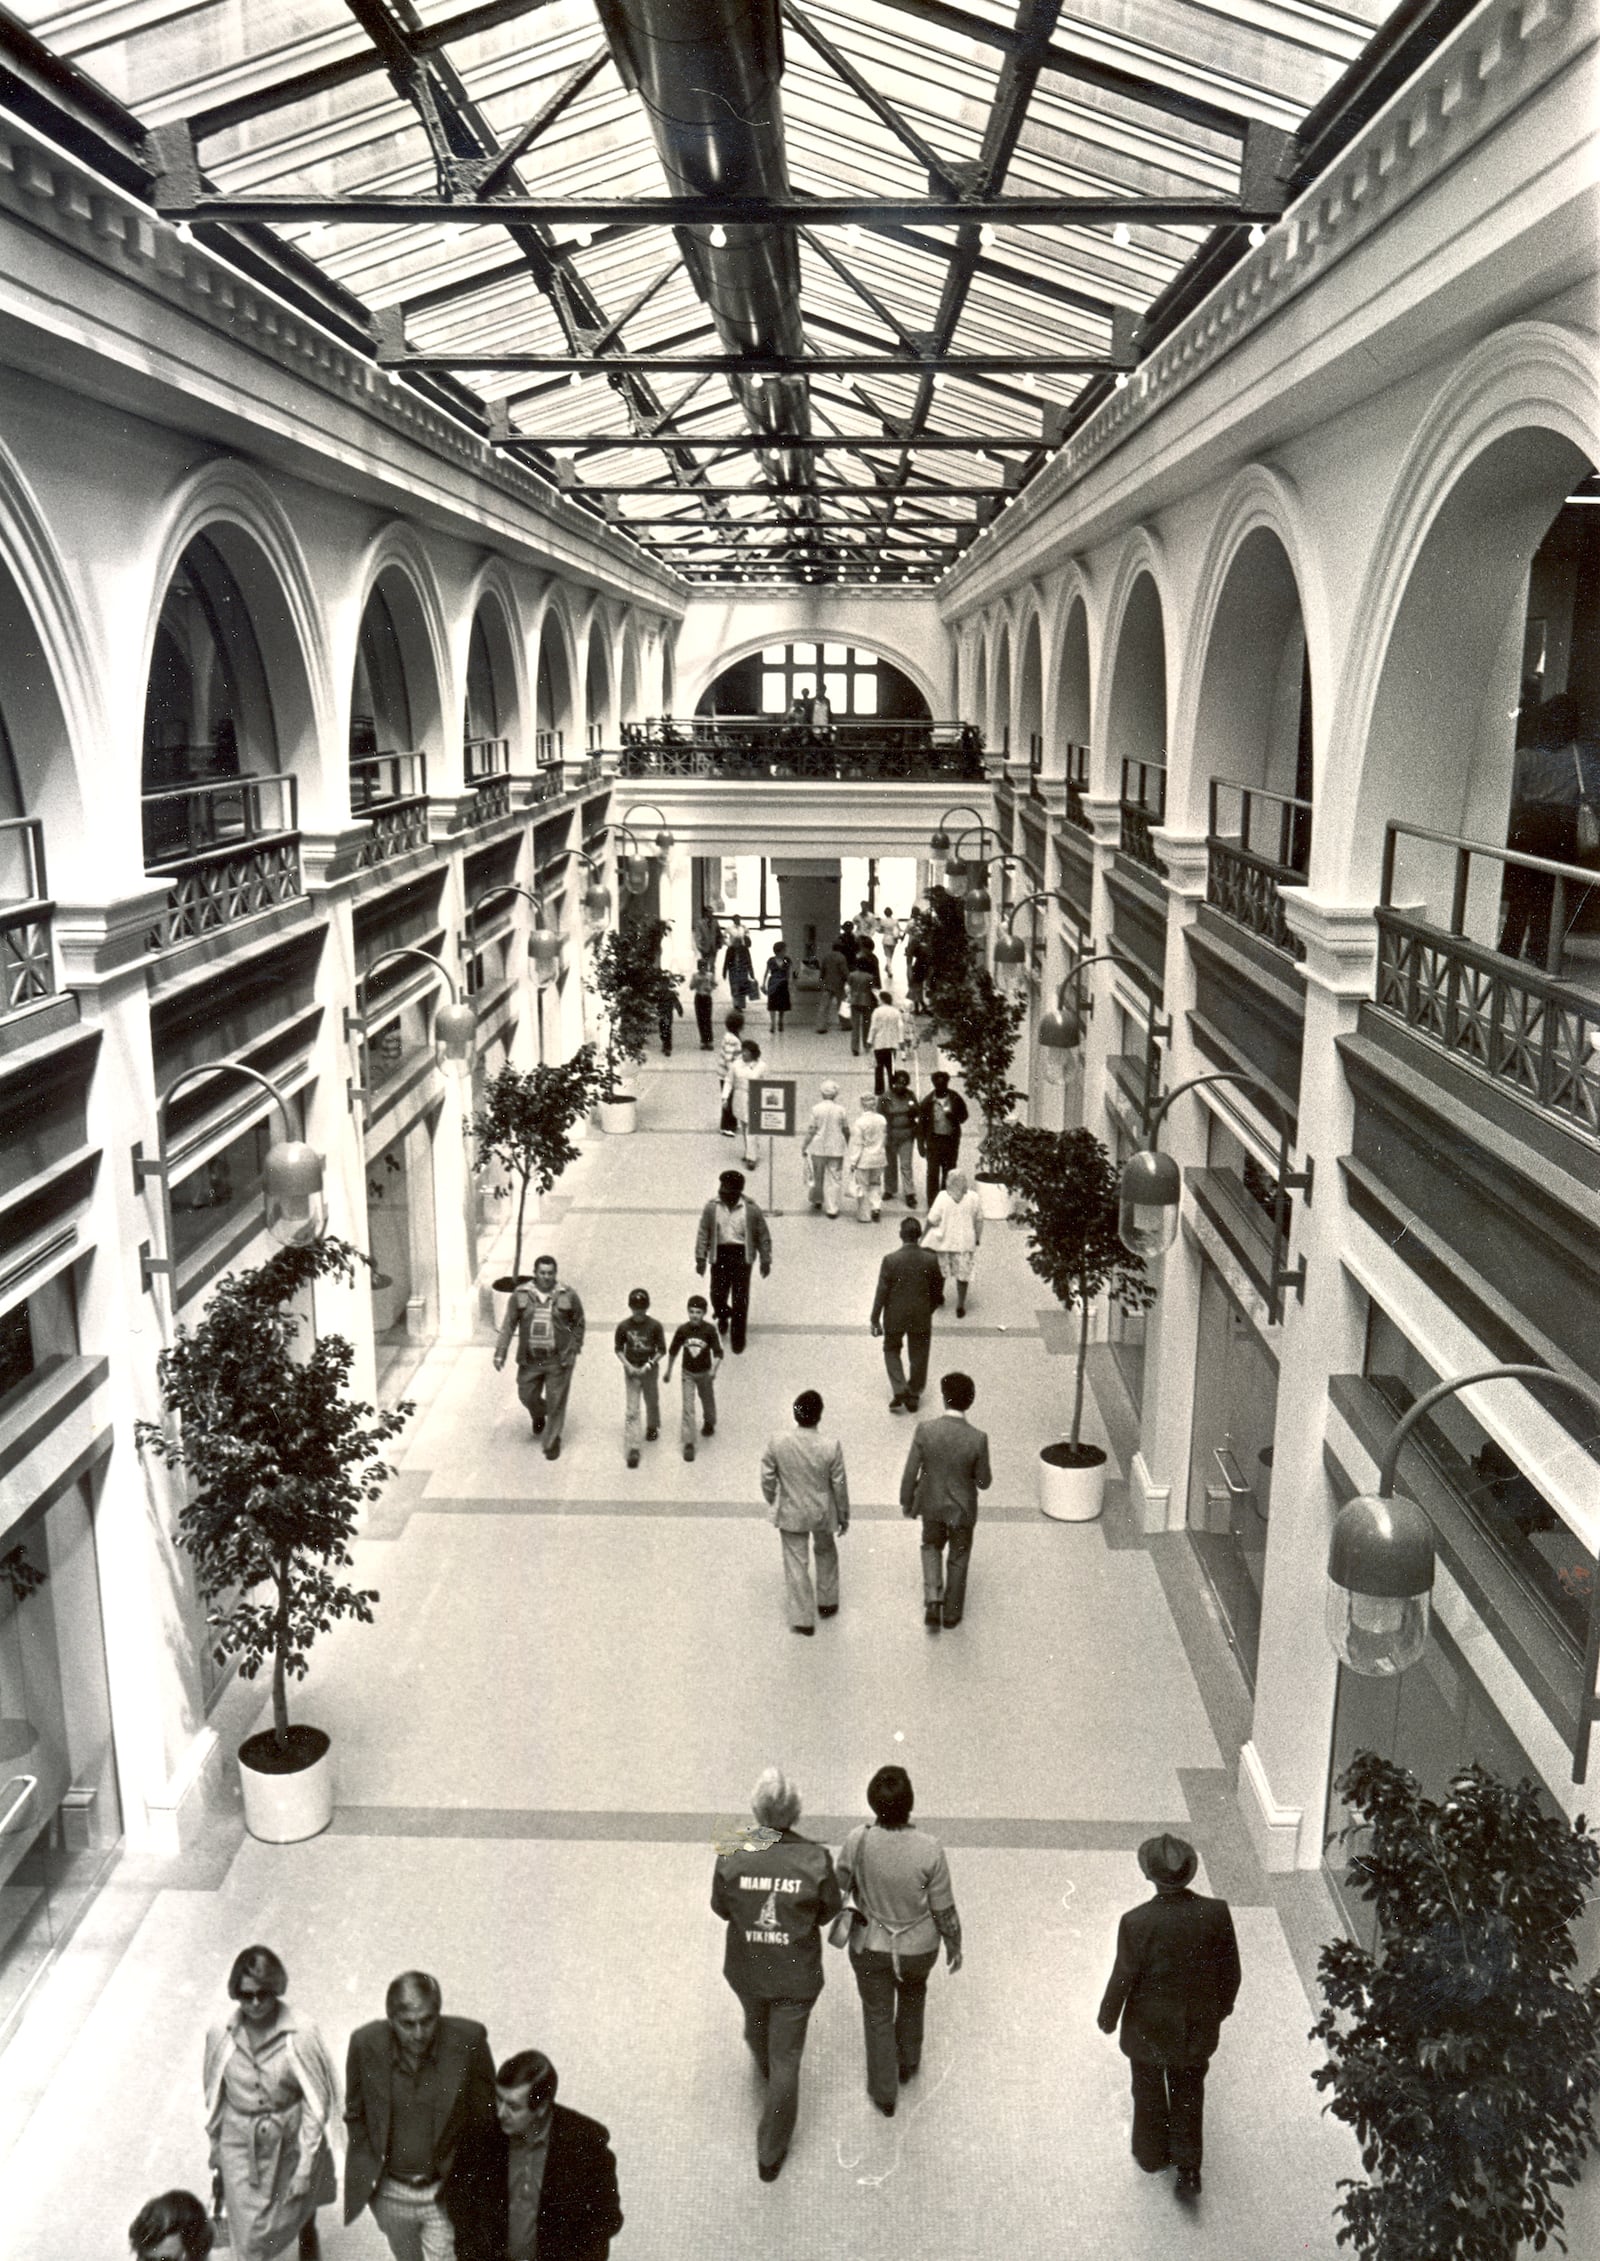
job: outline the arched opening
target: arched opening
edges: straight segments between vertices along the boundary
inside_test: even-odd
[[[288,900],[300,892],[295,751],[310,755],[314,737],[306,669],[282,590],[258,545],[237,528],[217,524],[190,538],[164,591],[153,637],[143,720],[141,781],[143,850],[146,871],[173,878],[173,894],[157,939],[168,945]]]
[[[589,750],[597,750],[606,744],[608,736],[614,735],[611,708],[611,674],[608,657],[606,628],[603,619],[596,618],[590,626],[585,679],[585,704]]]
[[[395,565],[382,571],[367,598],[360,625],[353,681],[350,732],[351,806],[358,814],[377,805],[427,796],[427,755],[440,744],[441,703],[427,621],[419,595],[408,575]]]
[[[1283,919],[1280,889],[1305,883],[1312,849],[1312,709],[1309,658],[1298,585],[1283,543],[1271,529],[1259,526],[1244,539],[1230,564],[1211,626],[1202,668],[1187,813],[1190,826],[1204,822],[1209,840],[1208,898],[1215,908],[1282,949],[1296,948]]]
[[[571,723],[572,679],[565,642],[555,615],[547,611],[541,629],[537,661],[535,745],[536,759],[542,767],[561,760]]]
[[[825,698],[831,719],[929,720],[931,715],[925,698],[909,677],[875,650],[866,646],[798,641],[765,646],[724,670],[704,692],[695,710],[701,716],[787,716],[799,699]]]
[[[1018,689],[1017,726],[1022,747],[1027,753],[1030,769],[1036,774],[1042,770],[1044,753],[1043,728],[1043,677],[1040,626],[1035,614],[1030,620],[1023,642]]]
[[[1147,570],[1138,575],[1125,606],[1112,667],[1108,706],[1106,758],[1121,804],[1121,845],[1124,852],[1151,869],[1162,870],[1150,838],[1151,827],[1166,821],[1167,682],[1164,626],[1160,597],[1153,577]]]
[[[664,633],[662,641],[662,684],[661,701],[663,714],[670,715],[674,707],[676,674],[675,638]]]
[[[988,724],[987,701],[987,646],[980,642],[976,655],[971,698],[971,715],[977,726],[984,733],[987,741]]]
[[[990,741],[1002,749],[1009,750],[1011,741],[1012,680],[1009,630],[1003,629],[995,661],[992,689],[992,708],[990,722]]]
[[[1082,595],[1073,597],[1065,622],[1057,661],[1055,707],[1052,739],[1046,749],[1045,771],[1050,776],[1064,776],[1068,788],[1068,817],[1081,828],[1087,821],[1081,798],[1089,789],[1092,698],[1087,609]]]
[[[56,991],[48,896],[44,784],[53,771],[59,781],[71,776],[71,746],[45,653],[21,597],[10,577],[0,568],[0,1017],[25,1009]]]
[[[511,772],[520,737],[520,718],[514,650],[503,606],[487,598],[476,609],[469,637],[463,728],[465,778],[471,786]]]
[[[1600,983],[1600,781],[1600,479],[1574,444],[1547,429],[1525,429],[1495,441],[1468,466],[1437,513],[1411,571],[1386,648],[1368,732],[1355,858],[1380,871],[1380,1000],[1415,1003],[1418,983],[1402,996],[1397,957],[1414,927],[1465,943],[1463,954],[1441,939],[1430,945],[1468,964],[1474,949],[1525,962],[1532,981],[1553,978],[1582,992],[1593,1022]],[[1550,1046],[1510,1047],[1502,1020],[1473,1034],[1473,1016],[1457,1014],[1438,1034],[1544,1098]],[[1581,1113],[1600,1110],[1600,1078],[1588,1057],[1568,1094]],[[1448,846],[1423,840],[1422,831],[1445,834]]]
[[[631,621],[623,633],[621,655],[619,706],[620,719],[624,724],[640,720],[640,686],[638,648],[636,631]]]

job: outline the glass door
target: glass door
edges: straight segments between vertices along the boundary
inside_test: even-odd
[[[1254,1688],[1271,1487],[1272,1453],[1278,1379],[1277,1366],[1253,1325],[1229,1295],[1215,1266],[1203,1261],[1186,1522],[1190,1540],[1211,1587],[1246,1682]]]

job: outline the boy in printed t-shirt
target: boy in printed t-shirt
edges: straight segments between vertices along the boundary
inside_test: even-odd
[[[695,1416],[697,1399],[701,1415],[701,1434],[707,1438],[715,1433],[717,1414],[714,1383],[723,1356],[719,1334],[709,1318],[709,1306],[706,1297],[695,1294],[688,1299],[686,1320],[675,1330],[668,1355],[665,1379],[670,1386],[675,1362],[682,1356],[682,1406],[681,1429],[682,1456],[686,1462],[695,1460]]]
[[[640,1465],[641,1417],[648,1423],[643,1428],[643,1441],[655,1441],[659,1434],[660,1417],[657,1368],[666,1352],[666,1339],[661,1323],[650,1314],[649,1292],[638,1287],[629,1294],[629,1315],[616,1327],[614,1345],[625,1379],[625,1412],[624,1441],[627,1466],[632,1468]]]

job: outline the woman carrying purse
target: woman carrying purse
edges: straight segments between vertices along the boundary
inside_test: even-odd
[[[898,2087],[915,2076],[921,2062],[927,1984],[943,1937],[948,1968],[953,1974],[962,1963],[961,1933],[945,1854],[935,1839],[910,1826],[915,1794],[906,1770],[891,1764],[879,1769],[868,1784],[867,1799],[876,1820],[858,1825],[845,1839],[836,1868],[841,1886],[857,1912],[849,1940],[850,1957],[862,2006],[869,2096],[885,2117],[894,2117]]]

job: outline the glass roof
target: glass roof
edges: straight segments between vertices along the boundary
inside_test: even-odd
[[[684,257],[715,279],[718,228],[541,215],[550,200],[649,200],[674,195],[643,101],[618,74],[619,21],[708,15],[741,29],[782,17],[779,167],[797,259],[805,361],[914,362],[915,368],[802,368],[791,350],[767,395],[767,427],[825,442],[805,451],[649,445],[531,455],[535,464],[694,578],[931,580],[1138,355],[1138,324],[1222,225],[1242,244],[1250,218],[1240,199],[1247,128],[1286,181],[1303,121],[1366,50],[1389,9],[1377,0],[1139,0],[785,0],[420,0],[13,0],[13,11],[52,52],[83,70],[148,128],[192,125],[206,190],[228,199],[284,199],[272,222],[280,237],[375,314],[391,309],[386,350],[430,357],[430,372],[492,406],[498,441],[748,437],[761,388],[751,377],[695,368],[620,371],[623,359],[730,356],[717,283],[702,297]],[[975,198],[1130,202],[1126,222],[1106,212],[955,223],[948,206]],[[933,198],[946,217],[805,221],[796,204]],[[335,207],[374,196],[421,206],[377,221]],[[523,141],[484,200],[473,179],[517,136]],[[484,356],[551,356],[552,371],[486,367]],[[934,450],[892,444],[932,433],[970,444]],[[971,356],[1011,365],[961,373],[942,364]],[[1091,364],[1065,372],[1027,367],[1047,356]],[[516,222],[493,215],[505,195],[521,198]],[[1198,207],[1187,217],[1140,211],[1146,204]]]

